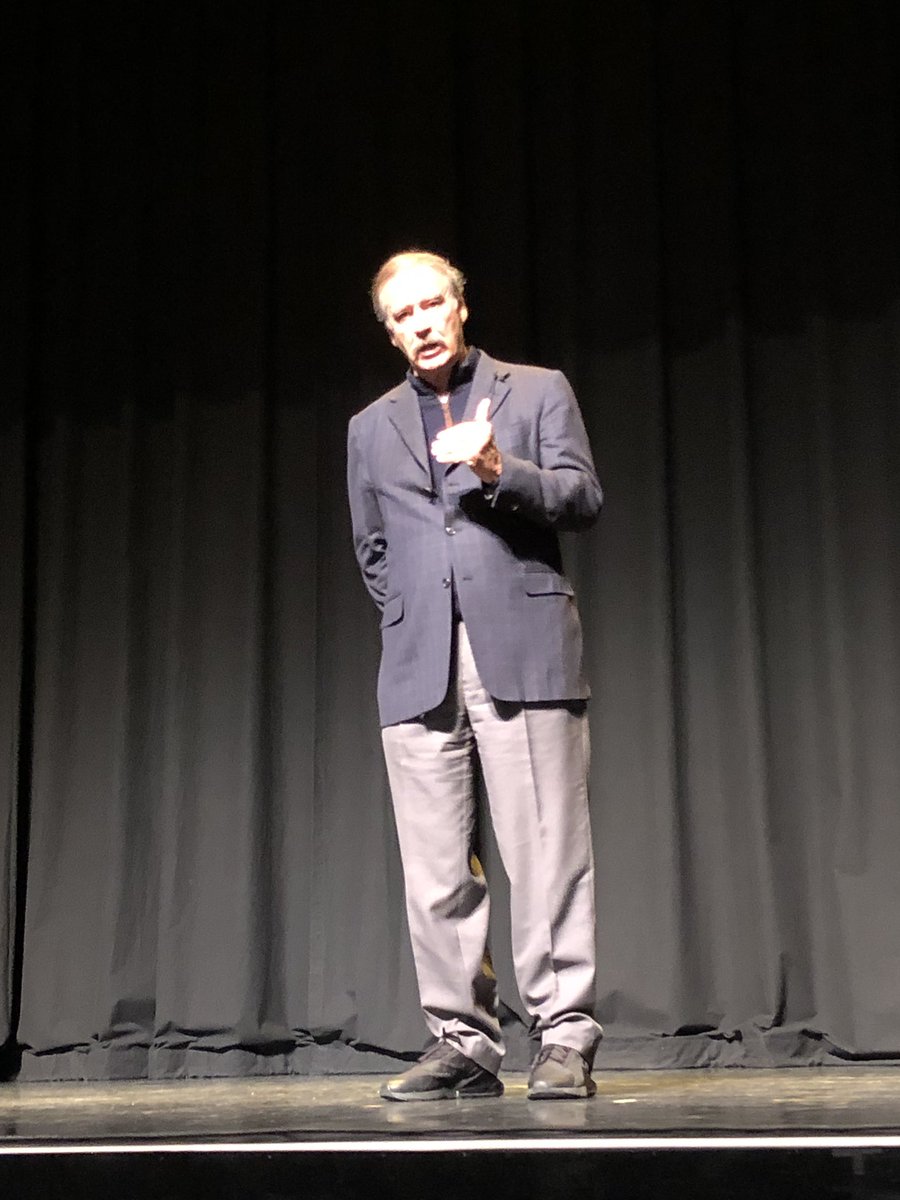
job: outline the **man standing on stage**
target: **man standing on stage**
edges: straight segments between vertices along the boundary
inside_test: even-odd
[[[493,977],[487,957],[489,893],[472,846],[477,760],[484,780],[495,834],[510,882],[513,955],[519,989],[542,1045],[529,1079],[529,1098],[587,1097],[596,1091],[589,1069],[602,1031],[594,1019],[594,881],[587,792],[589,747],[580,622],[571,586],[563,574],[557,531],[586,529],[598,516],[602,497],[578,404],[565,377],[558,371],[500,362],[465,344],[464,278],[452,264],[435,254],[414,251],[396,255],[383,264],[372,283],[372,303],[392,342],[409,361],[406,380],[350,420],[348,482],[356,553],[367,588],[381,613],[382,657],[377,689],[384,748],[404,870],[408,919],[425,1021],[436,1041],[409,1070],[384,1084],[381,1095],[395,1101],[502,1095],[498,1072],[503,1052]]]

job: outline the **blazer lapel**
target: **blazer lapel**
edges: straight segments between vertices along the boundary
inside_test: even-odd
[[[398,389],[398,393],[391,398],[389,417],[406,448],[428,477],[430,482],[431,474],[428,451],[418,398],[410,385],[406,382]]]
[[[476,369],[464,416],[465,420],[474,420],[479,402],[486,397],[492,399],[487,418],[491,420],[510,392],[509,372],[502,364],[493,359],[482,351]]]

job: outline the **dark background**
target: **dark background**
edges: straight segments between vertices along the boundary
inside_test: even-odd
[[[403,371],[367,307],[367,281],[385,255],[415,243],[450,254],[469,275],[470,337],[495,355],[564,368],[579,394],[608,501],[600,526],[565,546],[581,601],[591,676],[603,1066],[806,1063],[900,1056],[900,461],[900,299],[899,6],[891,0],[478,3],[107,2],[23,5],[4,41],[9,214],[0,241],[4,341],[0,403],[0,1025],[6,1071],[26,1079],[377,1070],[423,1044],[374,704],[378,629],[352,557],[344,491],[346,420]],[[495,897],[494,943],[514,1066],[528,1057],[506,939],[505,884],[489,834],[484,854]]]

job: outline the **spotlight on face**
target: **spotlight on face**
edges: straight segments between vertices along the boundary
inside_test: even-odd
[[[438,387],[445,383],[454,364],[466,355],[464,324],[468,315],[465,304],[457,298],[450,279],[433,265],[411,261],[397,269],[380,288],[378,298],[390,340],[405,356],[415,372]]]

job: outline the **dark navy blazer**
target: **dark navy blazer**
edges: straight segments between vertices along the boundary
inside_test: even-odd
[[[366,586],[381,612],[382,657],[377,690],[381,723],[387,725],[417,717],[438,705],[446,695],[450,671],[454,586],[483,684],[495,698],[513,701],[548,701],[586,698],[590,692],[583,672],[581,626],[571,585],[563,574],[557,531],[587,529],[596,519],[603,499],[580,411],[569,383],[560,371],[500,362],[481,353],[470,394],[465,419],[473,419],[479,399],[491,396],[489,415],[503,460],[502,478],[494,488],[486,487],[465,464],[452,465],[434,488],[418,398],[406,380],[351,418],[348,434],[348,483],[355,549]]]

